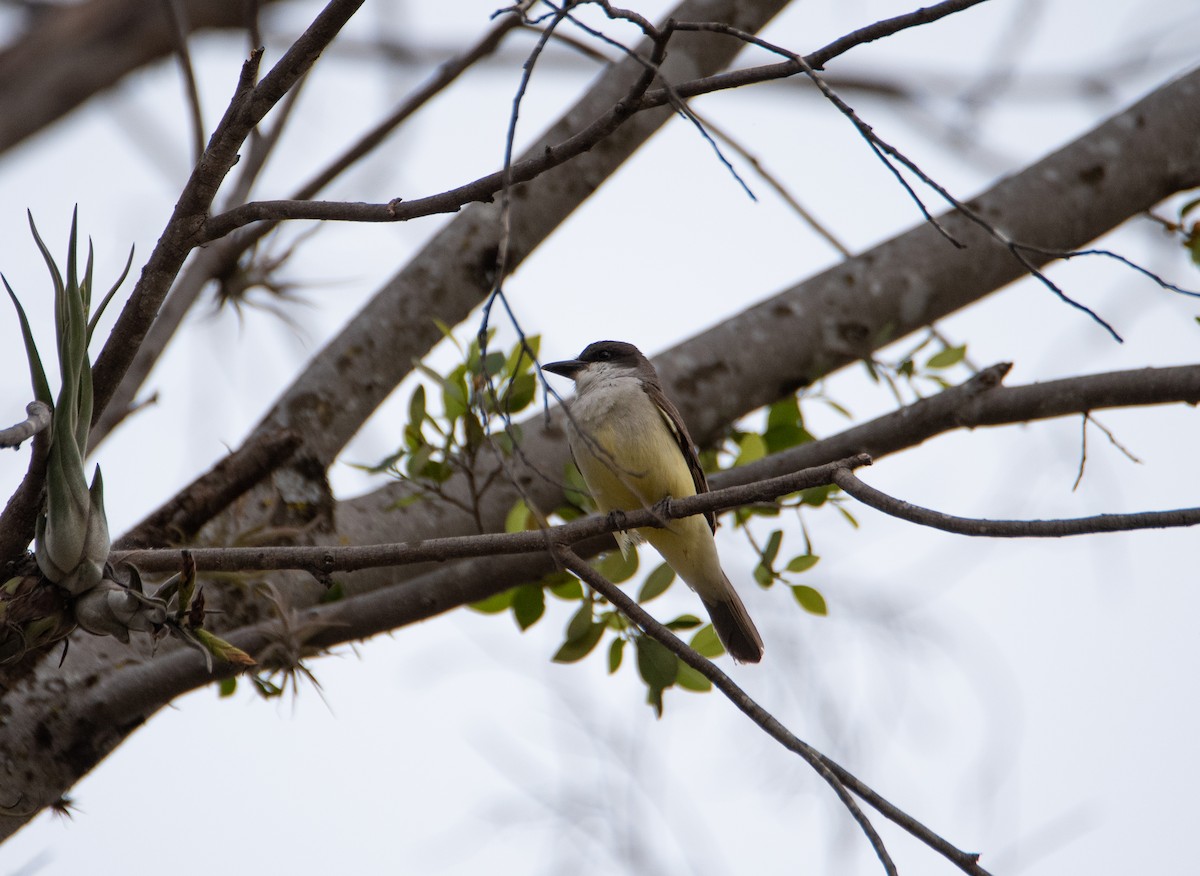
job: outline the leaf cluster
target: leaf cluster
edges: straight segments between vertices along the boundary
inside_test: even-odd
[[[400,503],[401,507],[426,497],[435,496],[472,510],[495,476],[480,482],[476,476],[478,456],[483,451],[511,454],[520,441],[520,427],[512,422],[512,416],[527,409],[535,399],[537,384],[536,358],[541,340],[538,335],[522,338],[507,352],[486,349],[493,332],[472,339],[465,347],[457,342],[448,326],[438,323],[444,335],[458,348],[462,360],[445,375],[418,361],[413,365],[425,379],[410,394],[401,446],[378,463],[361,467],[372,473],[385,473],[415,487]],[[468,482],[470,498],[467,504],[447,495],[441,488],[454,474],[462,474]],[[434,402],[440,402],[440,413],[434,409]]]

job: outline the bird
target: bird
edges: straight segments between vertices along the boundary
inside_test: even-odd
[[[665,500],[685,498],[709,490],[691,437],[677,408],[666,395],[653,364],[630,342],[606,340],[589,344],[576,358],[544,364],[542,370],[573,379],[576,393],[567,410],[569,444],[574,460],[601,513],[652,509]],[[742,601],[721,568],[714,537],[716,517],[710,513],[666,521],[662,528],[644,527],[634,533],[615,533],[623,554],[641,537],[650,543],[669,565],[700,598],[726,651],[739,663],[759,663],[764,652],[762,640]]]

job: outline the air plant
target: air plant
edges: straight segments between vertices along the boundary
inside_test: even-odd
[[[92,312],[93,256],[91,244],[82,277],[77,267],[77,213],[72,218],[65,279],[29,216],[31,230],[49,271],[54,288],[56,337],[61,379],[57,400],[53,398],[27,316],[6,278],[0,277],[16,308],[21,327],[35,399],[52,407],[46,474],[46,503],[36,522],[36,572],[28,563],[0,587],[0,664],[66,636],[76,624],[92,634],[113,636],[127,643],[131,631],[178,635],[193,646],[203,641],[206,653],[234,663],[246,655],[201,628],[203,617],[202,599],[197,617],[190,590],[187,599],[168,601],[174,594],[148,595],[134,569],[129,572],[130,584],[117,579],[107,561],[111,545],[105,512],[103,479],[97,465],[89,486],[84,468],[93,408],[93,383],[88,347],[101,314],[129,273],[133,250],[121,275]],[[42,592],[36,573],[56,587],[55,593]],[[184,627],[174,617],[189,612],[192,621]]]

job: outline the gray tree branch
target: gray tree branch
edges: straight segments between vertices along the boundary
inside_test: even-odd
[[[162,7],[161,0],[90,0],[75,4],[49,4],[33,19],[30,28],[0,53],[0,153],[16,145],[138,69],[168,56],[178,45],[175,26]],[[244,27],[246,4],[241,0],[180,0],[180,18],[190,30]]]

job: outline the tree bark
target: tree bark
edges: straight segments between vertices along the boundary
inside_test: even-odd
[[[175,30],[162,0],[90,0],[84,3],[48,7],[39,13],[28,30],[0,54],[0,152],[7,151],[118,82],[127,75],[172,53],[176,46]],[[244,27],[247,4],[242,0],[180,0],[185,24],[190,30]]]

